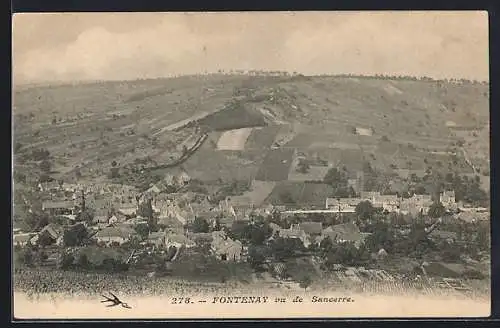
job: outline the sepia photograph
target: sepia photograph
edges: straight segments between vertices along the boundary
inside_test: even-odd
[[[12,16],[12,302],[14,319],[222,319],[487,317],[491,313],[490,148],[488,12],[474,11],[305,11],[281,12],[17,13]]]

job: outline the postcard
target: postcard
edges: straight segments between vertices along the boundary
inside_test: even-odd
[[[482,317],[490,315],[491,287],[488,13],[465,11],[303,12],[19,13],[13,15],[13,246],[13,317],[17,319],[230,319]]]

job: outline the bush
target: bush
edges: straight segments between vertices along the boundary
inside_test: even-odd
[[[204,233],[209,232],[209,226],[208,222],[204,219],[199,217],[196,217],[193,224],[193,232],[198,233]]]
[[[91,266],[91,264],[86,254],[83,253],[79,255],[77,264],[78,266],[79,267],[85,270],[89,269]]]
[[[74,256],[68,253],[63,253],[60,258],[58,265],[61,270],[67,270],[73,268],[74,263],[75,259]]]
[[[312,284],[312,280],[309,276],[305,276],[300,279],[299,286],[305,290]]]
[[[428,214],[431,218],[438,218],[442,216],[446,213],[446,211],[443,205],[439,202],[435,202],[429,207]]]

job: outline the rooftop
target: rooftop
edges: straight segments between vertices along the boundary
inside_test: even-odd
[[[43,202],[42,207],[45,209],[71,209],[75,207],[75,202],[73,201],[45,201],[47,202]]]

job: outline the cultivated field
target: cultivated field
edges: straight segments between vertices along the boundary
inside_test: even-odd
[[[248,137],[246,142],[245,149],[252,150],[265,150],[270,148],[274,141],[280,129],[280,126],[267,126],[269,127],[258,128],[254,128]]]
[[[244,150],[246,142],[249,136],[252,131],[252,128],[243,128],[241,129],[232,130],[224,132],[218,141],[217,146],[217,150]]]
[[[269,151],[262,164],[256,176],[256,180],[267,181],[282,181],[288,179],[288,172],[293,160],[294,150],[289,148],[285,149],[276,149]]]
[[[276,184],[275,182],[269,181],[257,181],[252,181],[250,190],[244,193],[240,196],[236,196],[230,197],[234,200],[238,201],[238,199],[247,200],[247,199],[255,206],[261,206],[266,199],[273,190]]]

